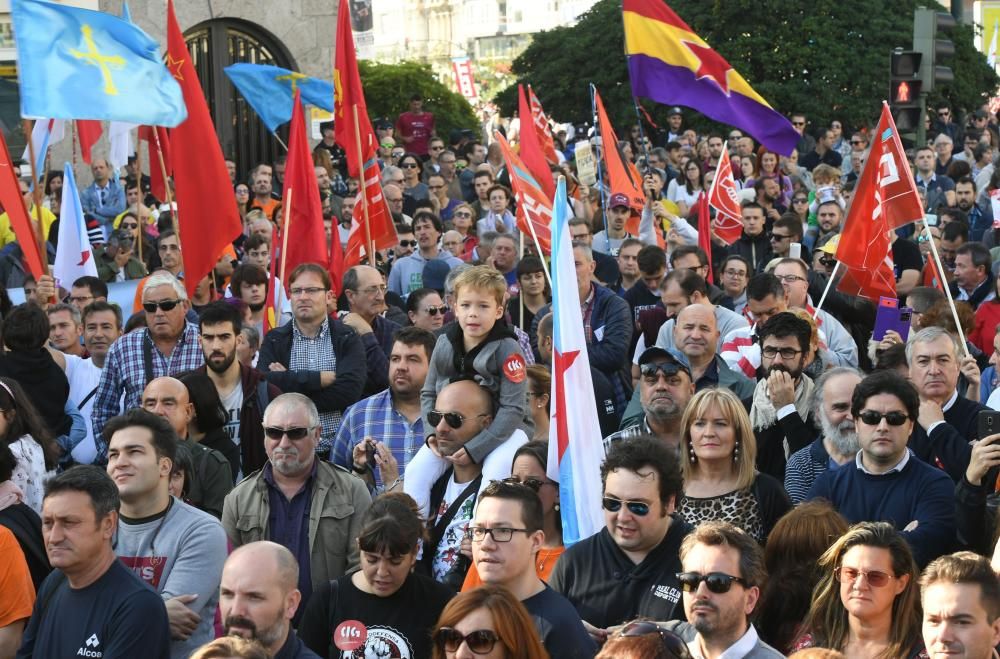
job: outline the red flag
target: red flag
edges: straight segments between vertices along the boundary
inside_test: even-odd
[[[323,221],[321,200],[307,135],[304,114],[300,98],[300,90],[296,89],[289,133],[287,162],[283,186],[283,206],[288,212],[288,239],[280,238],[279,244],[287,244],[286,253],[281,255],[284,272],[289,273],[300,264],[309,262],[321,264],[325,269],[329,263]]]
[[[743,228],[738,190],[734,179],[731,160],[728,152],[728,148],[724,148],[718,164],[715,177],[708,196],[708,202],[716,211],[716,216],[712,223],[715,234],[728,245],[734,244],[741,236]]]
[[[334,126],[336,142],[343,148],[347,155],[349,175],[356,178],[362,171],[365,194],[358,198],[353,214],[361,222],[365,222],[366,212],[370,229],[366,232],[363,227],[358,238],[373,241],[376,250],[393,248],[398,241],[393,220],[383,195],[380,179],[380,169],[377,159],[377,143],[368,115],[356,60],[354,40],[347,6],[342,4],[338,14],[334,71],[335,93],[335,117]],[[357,147],[360,136],[361,154]],[[352,250],[349,242],[348,253]],[[375,259],[369,260],[373,266]]]
[[[162,202],[166,202],[166,195],[167,183],[163,175],[163,168],[165,168],[168,174],[172,171],[171,165],[169,136],[166,127],[139,126],[138,135],[138,141],[146,140],[150,174],[150,185],[153,196]],[[163,167],[160,161],[161,151],[163,160]]]
[[[601,97],[595,88],[593,88],[597,111],[602,148],[600,150],[608,175],[608,183],[611,194],[622,193],[628,195],[633,213],[626,223],[626,231],[634,236],[639,234],[640,217],[645,203],[645,197],[642,187],[642,178],[635,165],[626,158],[618,145],[618,138],[606,114]]]
[[[0,203],[7,214],[11,228],[21,246],[24,261],[32,275],[37,279],[48,272],[46,259],[42,258],[34,223],[29,217],[21,192],[17,175],[11,160],[6,142],[0,130]]]
[[[541,104],[530,85],[528,85],[528,99],[530,104],[532,120],[535,126],[535,132],[539,139],[544,154],[546,159],[550,165],[559,166],[559,160],[555,149],[554,140],[549,123]]]
[[[555,197],[555,186],[538,132],[538,128],[531,119],[532,112],[526,99],[523,85],[518,84],[519,100],[519,115],[521,119],[519,156],[549,200]]]
[[[167,0],[167,28],[168,46],[165,63],[181,87],[188,114],[187,119],[169,132],[172,159],[176,166],[173,173],[178,212],[177,216],[184,262],[185,284],[190,297],[198,283],[211,272],[223,251],[242,232],[242,223],[233,194],[228,193],[232,187],[219,143],[198,78],[173,8],[173,0]]]
[[[520,231],[524,232],[526,240],[536,237],[543,254],[551,254],[551,225],[553,214],[552,197],[547,197],[526,166],[513,151],[503,136],[498,132],[494,134],[501,147],[517,203],[517,224]]]
[[[339,295],[341,291],[343,276],[347,268],[345,258],[345,254],[340,241],[339,230],[337,222],[333,222],[330,242],[331,244],[328,270],[331,277],[332,285],[332,289],[335,295]],[[352,222],[352,225],[357,223]]]
[[[263,318],[263,335],[278,326],[277,320],[280,316],[280,310],[276,308],[278,297],[276,289],[277,285],[276,269],[278,260],[274,253],[273,246],[272,246],[268,285]]]
[[[98,120],[85,120],[77,119],[76,122],[77,133],[80,145],[82,158],[86,163],[91,164],[91,151],[93,146],[99,139],[103,132],[102,122]]]
[[[697,203],[698,213],[698,245],[703,249],[707,256],[708,261],[707,282],[712,285],[714,281],[712,262],[711,227],[711,221],[708,197],[703,191],[699,195]]]
[[[842,231],[836,254],[837,260],[850,271],[851,277],[860,289],[859,295],[875,300],[880,296],[896,297],[891,248],[888,232],[923,217],[923,211],[901,142],[887,104],[883,104],[882,114],[873,138],[873,143],[853,196],[853,201]],[[843,286],[853,288],[854,284],[849,281]]]

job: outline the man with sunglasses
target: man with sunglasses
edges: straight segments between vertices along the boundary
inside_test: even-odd
[[[473,560],[483,583],[505,588],[525,606],[549,655],[554,659],[585,659],[595,656],[597,649],[595,643],[588,635],[571,603],[540,579],[535,568],[538,553],[545,541],[542,505],[537,493],[528,486],[519,482],[493,481],[481,493],[474,517],[467,531],[472,544]]]
[[[692,527],[674,515],[675,504],[683,486],[676,452],[654,437],[642,437],[614,444],[601,467],[605,529],[568,548],[558,561],[549,581],[551,587],[568,598],[577,610],[587,630],[598,643],[603,643],[617,626],[639,617],[662,621],[684,618],[680,586],[676,575],[682,571],[679,551],[681,543]]]
[[[629,419],[632,406],[626,410],[626,420],[623,429],[604,438],[605,451],[609,450],[616,442],[643,436],[654,436],[679,453],[680,439],[680,422],[683,412],[696,390],[689,367],[670,352],[658,346],[653,346],[644,350],[638,361],[640,372],[637,393],[642,413]]]
[[[892,522],[908,540],[918,564],[922,567],[950,550],[955,540],[954,485],[945,473],[917,457],[906,445],[920,413],[921,405],[916,388],[893,370],[876,372],[863,379],[854,390],[851,403],[851,414],[855,421],[860,449],[853,464],[826,471],[813,483],[808,499],[824,498],[851,523],[867,520]]]
[[[189,306],[187,293],[182,283],[169,272],[158,271],[146,279],[141,298],[147,326],[126,335],[115,341],[108,352],[95,398],[93,417],[93,430],[98,449],[97,463],[106,462],[106,444],[100,438],[105,423],[120,410],[140,407],[143,388],[155,378],[173,375],[198,368],[205,363],[198,337],[197,327],[187,322],[186,316]],[[124,408],[120,404],[124,392]]]
[[[320,439],[320,416],[315,404],[303,394],[285,393],[271,401],[264,413],[265,451],[269,459],[264,467],[247,477],[232,490],[225,500],[222,522],[228,536],[235,548],[261,540],[270,540],[288,548],[299,563],[297,587],[306,602],[314,589],[359,566],[359,557],[356,539],[361,529],[362,520],[371,503],[371,497],[364,483],[343,468],[318,459],[316,452]],[[293,620],[297,625],[300,611]]]
[[[135,257],[134,251],[135,239],[131,231],[126,228],[122,228],[112,232],[104,249],[96,255],[95,260],[99,279],[105,283],[118,282],[143,278],[148,274],[145,265]]]

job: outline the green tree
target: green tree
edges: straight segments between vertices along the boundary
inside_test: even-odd
[[[817,0],[807,3],[791,3],[786,0],[670,0],[670,6],[691,28],[723,56],[779,112],[805,111],[815,125],[837,118],[850,127],[874,123],[889,86],[889,54],[894,47],[912,48],[913,10],[927,0],[896,0],[887,4],[865,0]],[[596,84],[615,123],[635,122],[625,56],[620,0],[599,0],[573,27],[559,28],[536,35],[531,45],[512,64],[518,82],[531,83],[549,115],[560,121],[591,121],[588,82]],[[1000,80],[973,46],[974,26],[962,25],[951,33],[957,51],[950,64],[957,74],[953,83],[936,88],[932,101],[944,96],[957,108],[974,109],[996,90]],[[508,114],[517,108],[516,84],[497,95],[503,111]],[[665,108],[657,108],[654,117],[665,118]],[[653,109],[653,102],[643,101],[644,108]]]
[[[472,108],[464,97],[448,89],[436,78],[428,65],[407,61],[396,64],[382,64],[360,60],[359,69],[369,113],[372,118],[386,117],[393,121],[401,113],[407,110],[410,97],[417,92],[423,96],[425,108],[434,113],[437,134],[446,138],[451,130],[476,127],[478,122]]]

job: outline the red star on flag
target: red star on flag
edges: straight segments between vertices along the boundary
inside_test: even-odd
[[[171,74],[176,80],[183,81],[183,77],[181,70],[185,61],[184,59],[174,60],[169,53],[167,53],[165,65],[166,65]]]
[[[560,457],[564,454],[568,443],[567,407],[565,397],[565,387],[556,387],[556,418],[558,433],[558,448]],[[575,350],[562,353],[553,349],[554,375],[559,382],[564,382],[565,373],[575,361],[580,351]]]
[[[724,93],[728,96],[730,92],[727,77],[728,73],[732,68],[727,61],[712,48],[688,41],[681,41],[699,61],[699,68],[694,72],[697,79],[708,78],[715,82]]]

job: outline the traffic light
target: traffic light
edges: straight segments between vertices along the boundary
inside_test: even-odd
[[[897,49],[891,54],[890,87],[889,102],[891,111],[898,130],[902,132],[916,131],[922,117],[921,102],[921,97],[923,82],[919,77],[920,66],[923,58],[922,53],[914,51],[904,51]]]
[[[914,14],[914,30],[913,49],[923,55],[919,68],[919,77],[923,84],[923,91],[927,93],[932,92],[936,84],[953,82],[954,73],[950,66],[941,64],[941,59],[953,56],[955,52],[954,42],[939,34],[956,26],[955,18],[951,14],[927,8],[917,8]]]

